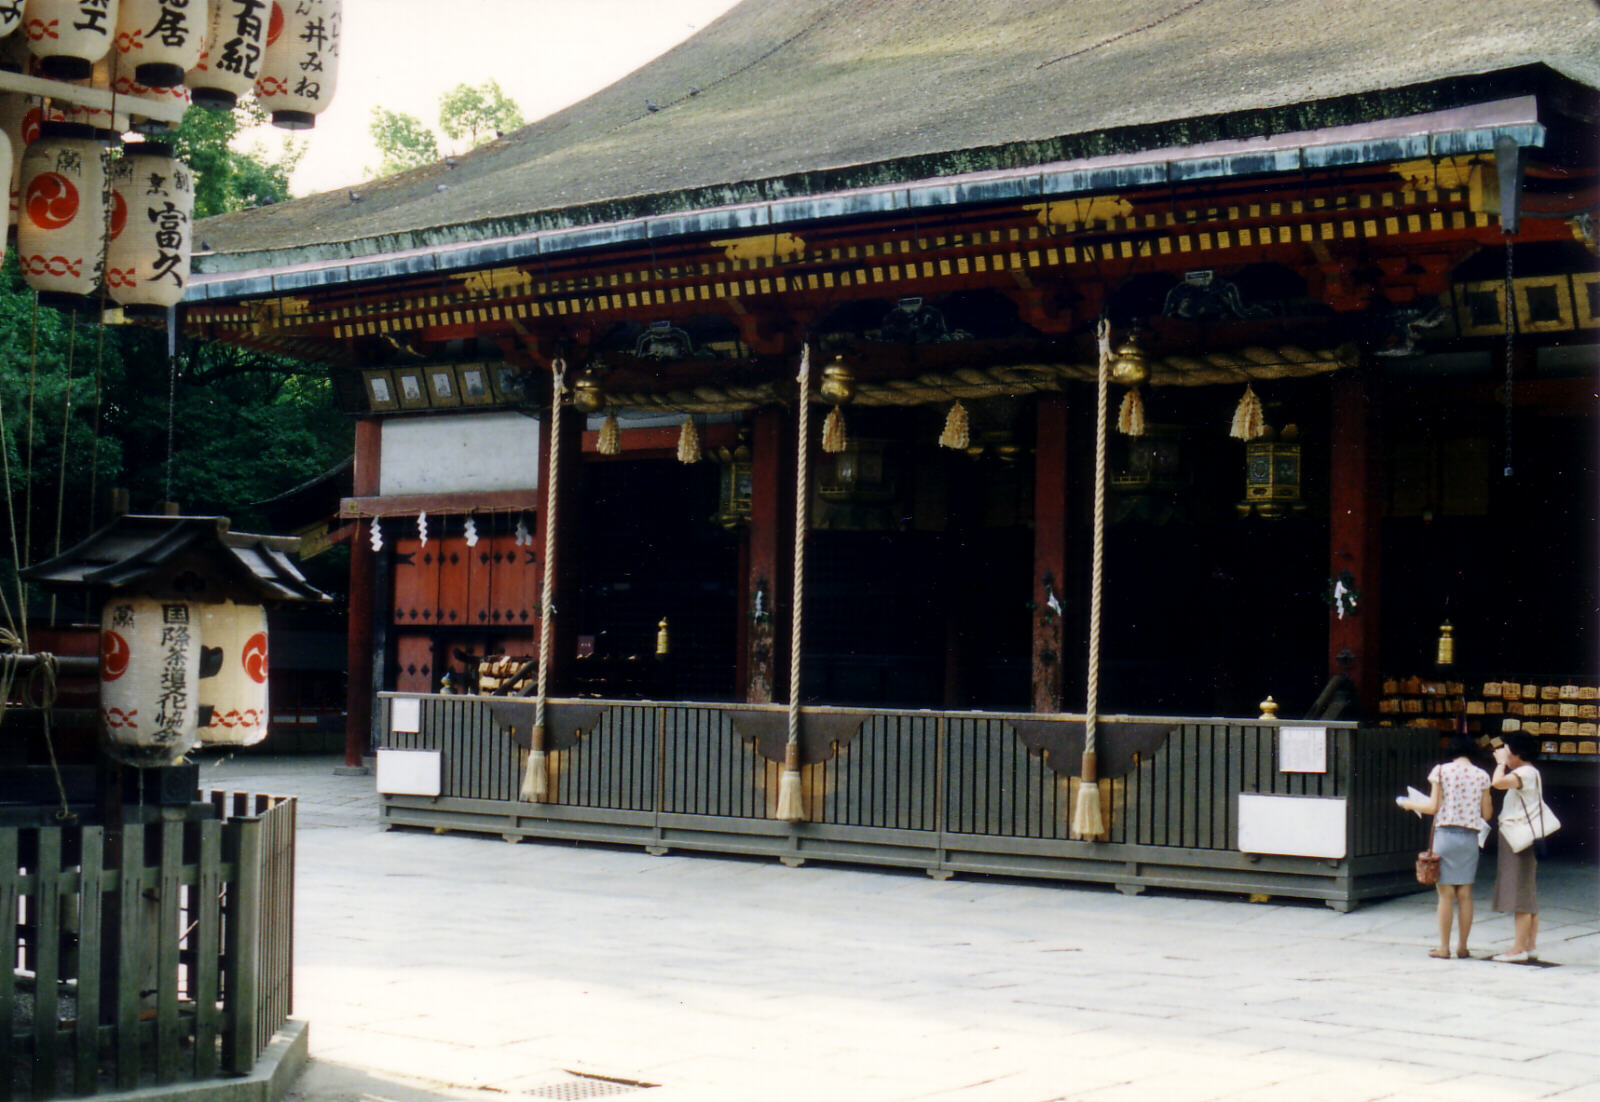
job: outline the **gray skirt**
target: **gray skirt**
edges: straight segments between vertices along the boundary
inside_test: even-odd
[[[1520,853],[1513,850],[1500,833],[1497,854],[1497,870],[1492,904],[1494,911],[1512,913],[1538,913],[1536,894],[1536,879],[1537,859],[1531,845]]]
[[[1470,885],[1475,881],[1480,850],[1477,843],[1477,831],[1461,827],[1447,826],[1436,828],[1434,835],[1434,850],[1441,856],[1441,870],[1439,883],[1443,885]]]

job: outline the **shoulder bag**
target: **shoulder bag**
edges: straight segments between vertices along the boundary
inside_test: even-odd
[[[1438,883],[1441,872],[1441,857],[1434,849],[1434,841],[1438,814],[1443,808],[1446,793],[1442,770],[1440,776],[1441,792],[1439,806],[1435,808],[1434,814],[1430,818],[1430,828],[1428,848],[1415,857],[1415,875],[1419,884],[1425,886],[1433,886]]]
[[[1543,856],[1539,843],[1560,828],[1560,822],[1542,799],[1542,778],[1540,778],[1535,799],[1537,806],[1530,808],[1526,785],[1516,789],[1520,809],[1520,813],[1508,818],[1503,809],[1498,825],[1502,835],[1513,852],[1522,852],[1534,846],[1535,856]]]

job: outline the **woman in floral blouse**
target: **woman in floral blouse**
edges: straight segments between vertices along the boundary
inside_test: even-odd
[[[1436,886],[1439,946],[1429,951],[1430,958],[1450,959],[1450,941],[1453,919],[1459,916],[1456,958],[1469,957],[1468,942],[1474,914],[1472,891],[1478,865],[1480,828],[1492,813],[1489,773],[1471,762],[1472,740],[1463,733],[1451,738],[1448,748],[1449,760],[1434,767],[1427,776],[1432,788],[1427,800],[1406,803],[1407,809],[1434,816],[1433,850],[1441,856],[1440,878]]]

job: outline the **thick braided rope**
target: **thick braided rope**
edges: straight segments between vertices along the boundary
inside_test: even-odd
[[[1103,560],[1107,463],[1108,384],[1110,353],[1110,323],[1102,318],[1097,331],[1099,363],[1097,390],[1096,438],[1091,587],[1089,656],[1087,674],[1087,698],[1085,712],[1085,754],[1095,753],[1096,745],[1100,661]]]
[[[807,516],[806,498],[809,439],[809,345],[803,347],[798,379],[799,386],[798,434],[796,478],[796,497],[791,628],[790,681],[788,713],[788,745],[797,748],[799,740],[801,650],[804,568],[804,550]]]
[[[544,531],[542,586],[540,608],[540,638],[536,693],[536,726],[542,728],[545,723],[548,667],[553,635],[553,593],[556,562],[558,499],[560,459],[560,432],[562,399],[566,366],[564,360],[557,358],[552,365],[553,389],[549,429],[550,435],[547,495]]]

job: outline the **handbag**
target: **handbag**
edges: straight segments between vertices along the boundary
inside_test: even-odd
[[[1415,863],[1415,875],[1419,884],[1425,886],[1433,886],[1438,883],[1441,872],[1441,856],[1433,850],[1437,816],[1437,810],[1431,818],[1429,840],[1427,849],[1416,856]]]
[[[1520,853],[1534,846],[1535,857],[1543,856],[1540,847],[1546,837],[1560,828],[1560,822],[1542,799],[1542,783],[1541,779],[1535,820],[1530,814],[1525,787],[1517,789],[1522,814],[1507,819],[1503,810],[1499,822],[1499,828],[1502,836],[1513,852]]]

